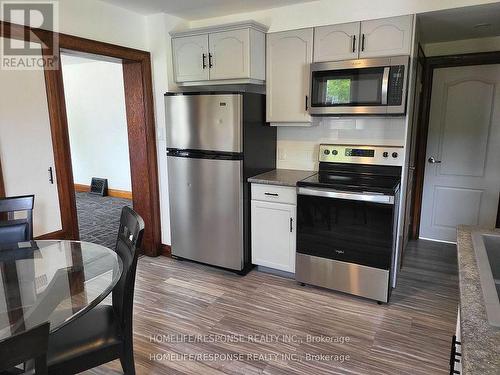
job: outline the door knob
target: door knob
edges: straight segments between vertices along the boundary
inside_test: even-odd
[[[437,160],[433,157],[431,157],[433,156],[429,157],[428,162],[432,164],[437,164],[441,163],[441,160]]]

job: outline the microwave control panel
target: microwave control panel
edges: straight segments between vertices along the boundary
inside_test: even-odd
[[[400,105],[402,104],[403,96],[404,82],[405,74],[404,70],[405,70],[404,64],[399,66],[394,66],[390,67],[389,79],[388,86],[388,95],[387,102],[389,106]]]
[[[321,144],[319,148],[319,162],[326,162],[348,163],[365,164],[384,165],[401,166],[403,165],[404,148],[397,146],[377,146],[355,145],[343,145]]]

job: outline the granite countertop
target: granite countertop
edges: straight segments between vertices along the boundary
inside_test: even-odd
[[[248,182],[255,183],[286,186],[291,186],[295,187],[297,182],[313,175],[317,172],[313,171],[300,170],[282,169],[276,169],[271,171],[248,178]]]
[[[487,318],[475,252],[472,241],[472,232],[479,231],[486,233],[495,233],[500,234],[500,230],[490,230],[467,226],[459,226],[457,236],[458,259],[460,290],[460,312],[461,318],[460,325],[461,329],[462,365],[463,374],[499,375],[500,371],[500,328],[490,325]]]

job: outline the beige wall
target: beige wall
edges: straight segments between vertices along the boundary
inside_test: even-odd
[[[171,51],[171,40],[169,35],[169,31],[176,27],[186,26],[186,21],[177,17],[164,14],[158,14],[147,17],[147,38],[148,48],[151,52],[152,63],[153,85],[155,109],[155,115],[157,127],[157,144],[159,179],[160,201],[160,208],[162,227],[162,242],[166,244],[170,244],[170,229],[169,200],[166,152],[165,123],[164,93],[168,91],[174,91],[177,87],[173,81]]]
[[[146,49],[145,26],[146,28],[146,17],[119,7],[114,6],[104,2],[96,0],[66,0],[62,1],[58,1],[59,7],[59,15],[58,20],[60,32],[129,47],[140,49]]]
[[[131,183],[129,150],[122,63],[81,59],[85,62],[74,62],[72,56],[62,55],[64,87],[73,172],[75,184],[90,185],[92,177],[108,178],[108,188],[132,192]]]
[[[0,68],[0,134],[0,157],[6,196],[35,195],[33,215],[33,227],[34,237],[61,230],[61,222],[59,201],[57,193],[57,176],[54,172],[54,185],[49,182],[48,170],[51,166],[55,172],[55,167],[45,84],[44,72],[40,69],[34,70],[9,70]],[[36,55],[41,56],[41,48]],[[3,38],[0,38],[0,44],[3,45]]]
[[[428,56],[436,56],[471,53],[485,52],[500,51],[500,35],[495,37],[468,39],[448,42],[430,43],[423,46],[424,53]]]
[[[253,12],[242,13],[228,16],[204,19],[190,22],[190,27],[198,27],[251,19],[269,25],[271,32],[300,28],[372,19],[425,12],[450,8],[491,3],[496,3],[492,0],[365,0],[338,1],[334,0],[320,0],[312,2]]]

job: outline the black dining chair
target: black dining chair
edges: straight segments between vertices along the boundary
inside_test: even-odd
[[[29,361],[34,360],[34,370],[36,375],[42,375],[47,374],[47,358],[48,340],[50,324],[47,322],[26,331],[10,337],[0,342],[0,375],[9,374],[23,374],[25,371],[16,367]]]
[[[33,217],[34,195],[28,195],[26,196],[18,196],[14,197],[0,198],[0,245],[32,240],[33,238]],[[24,211],[26,212],[26,218],[16,218],[14,213]]]
[[[144,228],[144,221],[137,213],[128,207],[123,207],[121,214],[120,226],[115,249],[123,264],[123,272],[112,293],[112,306],[106,305],[99,305],[67,325],[50,335],[49,340],[48,360],[49,374],[72,374],[84,371],[119,358],[125,374],[135,374],[135,369],[133,351],[133,336],[132,325],[134,288],[138,254],[141,245]]]

